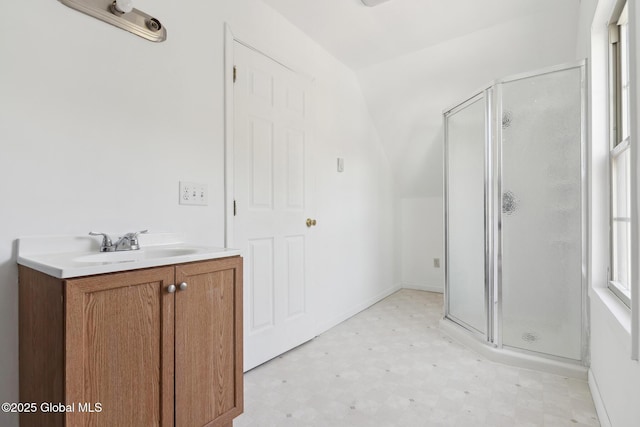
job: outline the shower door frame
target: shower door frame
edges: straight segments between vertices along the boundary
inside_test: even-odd
[[[492,285],[494,278],[494,269],[491,263],[494,247],[492,236],[493,232],[492,210],[491,202],[493,195],[492,177],[493,163],[493,151],[491,138],[493,123],[493,84],[477,91],[473,95],[443,112],[444,145],[443,149],[444,169],[444,243],[445,265],[444,273],[445,277],[445,317],[469,331],[478,339],[484,342],[492,343],[494,338],[494,319],[492,307],[494,290]],[[477,102],[484,102],[484,121],[485,125],[484,138],[484,243],[485,250],[484,263],[484,293],[485,333],[481,332],[466,322],[452,315],[450,311],[449,266],[449,201],[448,167],[449,151],[449,141],[448,118]]]
[[[509,347],[509,349],[526,354],[538,354],[552,360],[576,362],[586,366],[589,362],[589,334],[587,262],[588,250],[588,210],[587,127],[586,116],[588,103],[586,86],[587,82],[587,59],[518,74],[497,80],[443,111],[444,147],[443,151],[444,227],[445,285],[445,296],[444,317],[471,332],[472,336],[496,348],[503,349],[502,324],[503,320],[502,303],[502,144],[503,84],[556,72],[579,68],[581,77],[580,88],[581,98],[580,113],[581,117],[580,138],[581,187],[580,192],[581,220],[581,330],[581,360],[570,359],[550,354]],[[449,218],[448,147],[449,143],[448,118],[472,104],[484,96],[485,106],[485,178],[484,189],[485,218],[484,222],[485,250],[485,299],[486,333],[484,334],[451,314],[449,295]]]

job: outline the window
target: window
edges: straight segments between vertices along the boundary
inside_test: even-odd
[[[611,101],[610,108],[611,138],[610,156],[611,206],[611,237],[611,271],[609,283],[609,287],[626,305],[630,307],[630,252],[631,246],[630,183],[630,163],[629,98],[630,91],[629,76],[629,34],[627,4],[625,1],[610,26],[610,87]]]

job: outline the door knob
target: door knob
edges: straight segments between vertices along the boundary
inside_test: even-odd
[[[316,226],[317,222],[315,219],[307,218],[306,222],[306,226],[309,227]]]
[[[182,282],[181,284],[180,282],[179,289],[182,291],[186,290],[188,285],[187,284],[186,282]]]
[[[168,293],[172,293],[176,292],[176,286],[172,284],[167,287],[167,291]]]

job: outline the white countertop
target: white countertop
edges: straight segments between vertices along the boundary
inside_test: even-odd
[[[19,264],[61,279],[116,272],[228,257],[241,255],[241,251],[234,249],[186,244],[183,235],[172,233],[151,233],[138,236],[141,249],[131,251],[99,252],[101,238],[88,236],[58,236],[26,237],[18,239],[18,255],[17,260]]]

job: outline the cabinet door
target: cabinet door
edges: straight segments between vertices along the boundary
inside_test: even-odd
[[[68,280],[66,284],[66,375],[67,379],[66,402],[75,405],[74,412],[67,414],[67,426],[173,426],[174,312],[174,294],[167,292],[167,287],[174,282],[173,266],[121,273],[111,274]],[[101,403],[101,412],[89,412],[89,408],[97,411],[96,403]],[[81,408],[79,404],[89,404],[93,406]]]
[[[176,388],[175,397],[176,427],[222,426],[231,425],[231,420],[243,411],[242,390],[242,258],[235,257],[218,260],[176,266],[176,286],[183,282],[187,284],[186,289],[176,291],[175,355],[176,359],[175,374]]]

